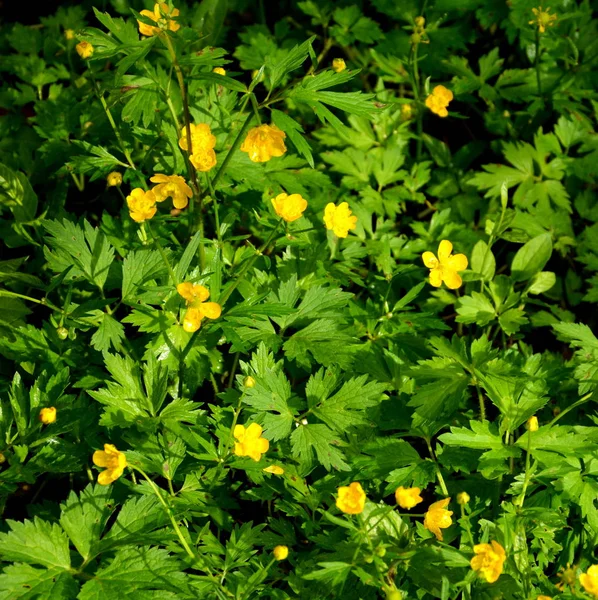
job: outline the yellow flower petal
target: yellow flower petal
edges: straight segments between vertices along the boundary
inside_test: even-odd
[[[427,251],[422,254],[422,258],[424,265],[428,268],[433,269],[438,268],[439,262],[435,255],[431,251]]]
[[[446,240],[442,240],[439,245],[438,250],[438,260],[442,263],[447,260],[451,253],[453,249],[453,245],[450,241]]]
[[[200,309],[204,316],[212,319],[216,319],[220,317],[222,311],[221,307],[218,303],[212,302],[205,302],[201,304]]]
[[[443,275],[442,269],[438,268],[439,269],[433,269],[430,271],[430,275],[429,279],[430,283],[433,287],[441,287],[442,283]]]
[[[446,285],[450,289],[458,289],[462,284],[462,279],[460,275],[455,271],[446,268],[443,272],[443,279]]]
[[[467,257],[463,254],[458,254],[451,256],[447,259],[446,264],[449,268],[458,271],[462,271],[468,268],[468,261]]]

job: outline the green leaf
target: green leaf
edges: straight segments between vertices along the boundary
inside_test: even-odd
[[[30,417],[29,413],[30,405],[29,397],[26,393],[25,388],[20,373],[15,371],[9,392],[9,398],[18,432],[22,437],[26,434]]]
[[[0,598],[4,600],[72,600],[77,597],[79,586],[70,573],[56,568],[49,569],[37,568],[27,564],[15,563],[5,567],[0,577]]]
[[[273,89],[280,83],[285,75],[298,68],[303,64],[308,56],[311,45],[316,36],[313,36],[301,44],[294,46],[291,50],[285,51],[283,55],[277,54],[275,59],[270,57],[266,58],[266,66],[270,74],[270,84]]]
[[[481,275],[483,281],[489,281],[493,279],[496,268],[496,261],[493,252],[484,241],[480,240],[476,244],[473,249],[471,256],[471,270]]]
[[[496,311],[493,305],[485,295],[479,292],[473,291],[471,295],[460,297],[455,308],[458,315],[456,319],[457,322],[470,324],[475,323],[480,326],[485,326],[496,318]]]
[[[530,284],[528,291],[528,293],[533,294],[540,294],[545,292],[551,289],[556,283],[556,276],[554,272],[547,271],[543,271],[536,274]]]
[[[122,342],[125,338],[125,333],[123,325],[108,314],[104,312],[102,319],[102,321],[98,329],[93,335],[91,339],[92,346],[97,350],[101,352],[109,349],[112,345],[116,351],[120,348]]]
[[[495,450],[503,448],[503,442],[495,427],[487,421],[481,422],[472,420],[470,423],[470,429],[463,427],[450,427],[450,433],[446,433],[439,436],[441,442],[450,446],[458,446],[480,450]]]
[[[522,326],[528,323],[528,319],[525,314],[524,311],[518,308],[512,308],[501,314],[498,319],[500,326],[507,335],[512,335],[518,332],[521,327]]]
[[[37,211],[38,199],[26,176],[22,173],[14,171],[8,167],[0,163],[0,206],[7,205],[13,214],[16,221],[20,223],[32,221],[35,217]]]
[[[144,249],[129,252],[123,261],[123,271],[122,294],[123,301],[133,304],[137,304],[137,298],[138,288],[151,281],[159,278],[167,271],[159,252],[155,250]]]
[[[175,269],[175,274],[179,282],[183,282],[185,278],[190,265],[198,250],[200,244],[201,238],[200,232],[197,232],[189,242],[180,260]]]
[[[303,134],[304,134],[304,130],[300,124],[287,114],[274,109],[271,112],[273,121],[276,126],[287,134],[299,152],[308,162],[311,167],[314,168],[314,161],[310,146]]]
[[[107,521],[114,509],[114,503],[111,496],[112,487],[90,484],[77,496],[72,490],[65,503],[61,505],[60,523],[85,561],[96,555],[100,544],[100,539]]]
[[[325,425],[321,424],[309,424],[307,425],[301,425],[291,434],[291,444],[293,456],[305,463],[311,464],[313,457],[313,452],[315,451],[317,459],[327,470],[334,468],[338,470],[349,470],[350,468],[343,458],[343,453],[336,447],[344,445],[338,436]]]
[[[528,280],[534,275],[542,270],[550,258],[552,253],[552,239],[550,233],[545,233],[535,237],[521,247],[516,254],[513,260],[511,267],[512,277],[515,282]]]
[[[0,555],[4,561],[22,562],[67,570],[71,567],[68,537],[59,525],[49,523],[35,516],[34,520],[26,520],[22,523],[11,520],[5,520],[10,529],[9,533],[0,533]]]
[[[122,44],[131,45],[139,42],[139,36],[135,22],[130,20],[125,21],[121,18],[112,18],[109,13],[104,13],[95,8],[93,8],[95,16]]]
[[[353,564],[341,562],[321,562],[317,564],[322,569],[303,575],[303,578],[309,580],[322,581],[326,582],[335,587],[341,587],[353,569]]]

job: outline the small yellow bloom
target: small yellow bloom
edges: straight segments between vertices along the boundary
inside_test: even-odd
[[[538,430],[539,429],[539,425],[538,420],[536,416],[533,416],[528,419],[527,423],[527,427],[530,432],[534,432]]]
[[[246,376],[243,381],[243,385],[246,387],[251,388],[255,387],[256,383],[256,380],[251,376]]]
[[[271,474],[278,475],[283,475],[285,470],[281,467],[277,465],[272,465],[263,469],[263,471]]]
[[[493,540],[490,545],[486,543],[475,545],[473,549],[476,556],[471,559],[470,565],[473,570],[478,572],[488,583],[493,583],[497,581],[503,570],[503,565],[506,559],[505,551],[501,544]]]
[[[45,425],[53,424],[56,420],[57,415],[57,411],[55,407],[49,407],[47,408],[41,408],[39,415],[39,420]]]
[[[224,68],[220,67],[215,67],[212,71],[213,73],[218,74],[224,76],[226,75],[226,71]]]
[[[141,188],[134,188],[126,199],[131,218],[137,222],[143,222],[152,218],[157,212],[155,194],[151,191],[145,191]]]
[[[447,108],[449,104],[453,99],[453,93],[445,87],[441,85],[437,85],[433,90],[431,94],[426,98],[425,105],[434,113],[441,117],[446,117],[448,114]]]
[[[6,459],[5,455],[1,452],[0,453],[0,465],[6,462],[7,459]]]
[[[347,202],[342,202],[337,206],[333,203],[328,203],[325,208],[324,221],[327,229],[332,230],[337,237],[342,238],[347,238],[349,230],[353,230],[356,229],[357,217],[352,215],[352,213]]]
[[[360,483],[358,482],[353,482],[348,486],[342,486],[338,488],[338,496],[336,501],[336,505],[343,513],[350,514],[359,514],[364,511],[366,495]]]
[[[404,509],[410,509],[423,501],[423,499],[420,495],[421,489],[417,487],[409,488],[405,488],[401,486],[396,489],[395,494],[396,501],[399,506]]]
[[[233,432],[234,437],[236,440],[234,447],[234,455],[241,457],[249,457],[256,461],[260,460],[262,455],[269,450],[269,441],[262,437],[262,427],[256,423],[251,423],[246,429],[244,425],[236,425]]]
[[[553,598],[545,595],[541,595],[537,596],[536,600],[553,600]]]
[[[457,494],[457,503],[460,505],[465,505],[469,503],[470,501],[470,497],[468,493],[464,491]]]
[[[274,558],[278,561],[280,561],[284,560],[288,557],[289,551],[288,547],[283,545],[279,545],[274,548],[273,553]]]
[[[174,207],[177,209],[182,209],[186,207],[190,198],[192,197],[193,193],[191,189],[187,184],[184,178],[178,175],[173,175],[169,176],[162,174],[157,174],[150,178],[150,182],[159,184],[151,189],[155,196],[156,202],[163,202],[167,197],[172,197]]]
[[[413,108],[412,104],[408,103],[403,103],[405,104],[401,104],[401,119],[404,121],[410,120],[413,116]]]
[[[443,539],[442,529],[450,527],[452,524],[451,514],[452,515],[453,511],[446,510],[446,508],[450,502],[450,498],[445,498],[443,500],[433,503],[425,514],[424,521],[424,527],[433,533],[438,540],[442,541]]]
[[[186,301],[188,307],[183,322],[183,329],[191,334],[200,328],[203,318],[218,319],[221,314],[221,307],[218,303],[212,302],[206,302],[210,295],[208,289],[203,286],[189,282],[185,282],[177,285],[177,291]]]
[[[282,193],[271,199],[271,202],[277,215],[282,218],[287,222],[292,222],[300,218],[307,207],[307,201],[299,194],[290,194]]]
[[[346,64],[343,58],[335,58],[332,62],[332,66],[333,70],[337,73],[339,73],[345,70],[346,68]]]
[[[249,159],[253,162],[267,162],[273,157],[281,157],[287,150],[284,141],[286,134],[276,126],[264,124],[260,126],[252,128],[248,133],[240,148],[241,151],[248,153]]]
[[[93,457],[93,461],[96,466],[106,468],[98,475],[98,483],[102,485],[108,485],[116,480],[122,475],[127,464],[125,454],[116,449],[115,445],[109,444],[104,444],[104,450],[94,452]]]
[[[156,26],[152,26],[138,20],[139,31],[142,35],[149,36],[157,35],[163,30],[169,30],[175,32],[181,27],[173,19],[179,16],[180,12],[176,7],[170,13],[170,8],[166,2],[161,2],[154,5],[153,12],[149,10],[143,10],[139,13],[158,24]]]
[[[417,17],[416,17],[414,22],[416,27],[419,29],[423,29],[425,26],[425,19],[423,16],[419,16]]]
[[[588,568],[586,573],[580,574],[579,579],[580,582],[585,591],[590,594],[597,598],[598,598],[598,565],[593,565]]]
[[[197,170],[201,172],[206,172],[212,169],[216,165],[217,161],[215,153],[213,149],[216,143],[216,138],[211,132],[210,126],[204,123],[190,125],[191,137],[191,150],[190,161]],[[181,130],[181,137],[179,140],[179,146],[184,150],[189,150],[187,139],[186,127]]]
[[[75,35],[75,34],[74,30],[70,29],[66,29],[64,32],[64,35],[65,39],[69,41],[74,39]]]
[[[443,239],[438,246],[438,258],[431,252],[427,251],[422,254],[423,263],[430,269],[430,284],[435,287],[440,287],[443,280],[449,289],[458,289],[462,284],[462,280],[457,272],[465,270],[468,265],[468,258],[463,254],[451,255],[453,248],[452,242]]]
[[[121,173],[115,171],[108,174],[107,179],[107,185],[110,187],[120,186],[121,185],[123,180],[122,175]]]
[[[552,27],[557,19],[558,18],[556,14],[549,14],[550,6],[543,10],[541,5],[540,7],[531,9],[534,14],[535,18],[529,22],[530,25],[534,24],[538,26],[539,33],[544,33],[547,27]]]
[[[75,47],[77,52],[82,59],[86,59],[92,56],[94,51],[94,47],[90,43],[85,41],[81,41]]]

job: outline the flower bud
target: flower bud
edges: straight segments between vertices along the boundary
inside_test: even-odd
[[[5,455],[1,452],[0,453],[0,464],[4,464],[2,463],[6,462],[6,459]]]
[[[75,34],[74,30],[70,29],[66,29],[64,32],[64,35],[65,39],[69,41],[74,39],[75,35]]]
[[[539,426],[537,416],[533,416],[528,419],[527,423],[527,427],[530,432],[534,432],[538,430]]]
[[[48,425],[53,423],[56,421],[56,417],[57,411],[55,407],[49,407],[47,408],[41,408],[39,415],[39,419],[44,425]]]
[[[243,383],[244,387],[251,388],[255,387],[256,383],[256,381],[252,376],[248,376],[244,378]]]
[[[274,548],[273,553],[275,560],[280,561],[284,560],[288,557],[289,551],[288,547],[283,545],[279,545]]]
[[[423,16],[419,16],[415,18],[415,26],[419,28],[423,28],[425,25],[425,19]]]
[[[386,554],[386,548],[385,548],[382,546],[378,546],[375,551],[377,556],[381,558],[383,558]]]
[[[221,67],[215,67],[212,71],[213,73],[218,74],[224,76],[226,75],[226,70]]]
[[[346,70],[346,64],[343,58],[335,58],[332,62],[332,66],[333,70],[337,73],[339,73],[345,70]]]
[[[457,503],[461,505],[463,505],[468,504],[470,500],[470,495],[466,492],[464,491],[457,494]]]
[[[114,172],[109,173],[107,177],[107,185],[110,187],[120,186],[122,183],[122,174],[118,172],[114,171]]]
[[[63,340],[67,339],[68,335],[68,329],[62,326],[56,329],[56,332],[58,336],[61,340]]]

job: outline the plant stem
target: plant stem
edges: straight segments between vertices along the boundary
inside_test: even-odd
[[[423,115],[421,97],[420,80],[418,66],[418,44],[412,44],[409,62],[411,68],[413,92],[417,107],[417,118],[416,122],[417,128],[416,153],[416,160],[420,160],[422,151],[423,119]]]
[[[0,289],[0,296],[19,298],[45,306],[61,313],[64,313],[64,311],[56,306],[45,298],[39,300],[32,297],[7,290]]]
[[[482,422],[486,420],[486,416],[485,403],[483,395],[479,386],[476,381],[476,388],[478,396],[480,411],[480,421],[483,421]]]
[[[531,431],[528,430],[527,435],[527,443],[525,465],[525,476],[521,494],[518,500],[517,504],[521,507],[523,507],[524,500],[527,488],[529,483],[530,477],[530,458],[531,436]]]
[[[222,248],[222,240],[220,226],[220,222],[218,208],[218,203],[215,191],[213,187],[213,184],[206,172],[205,176],[207,183],[207,188],[208,188],[213,201],[214,209],[215,222],[216,226],[216,231],[219,247]]]
[[[173,284],[176,287],[178,283],[176,276],[168,259],[163,248],[158,239],[154,234],[149,222],[150,221],[146,221],[148,231],[154,243],[157,248],[168,271]]]
[[[548,425],[549,426],[553,425],[566,414],[575,408],[588,401],[594,394],[594,392],[590,392],[585,395],[579,400],[572,404],[566,408],[555,417],[553,419]]]
[[[436,457],[434,453],[429,439],[425,437],[425,439],[430,456],[434,462],[437,476],[443,494],[447,497],[449,496],[449,493],[439,467]]]
[[[537,85],[538,95],[542,98],[541,74],[540,69],[540,34],[539,27],[536,31],[535,46],[535,66]]]

